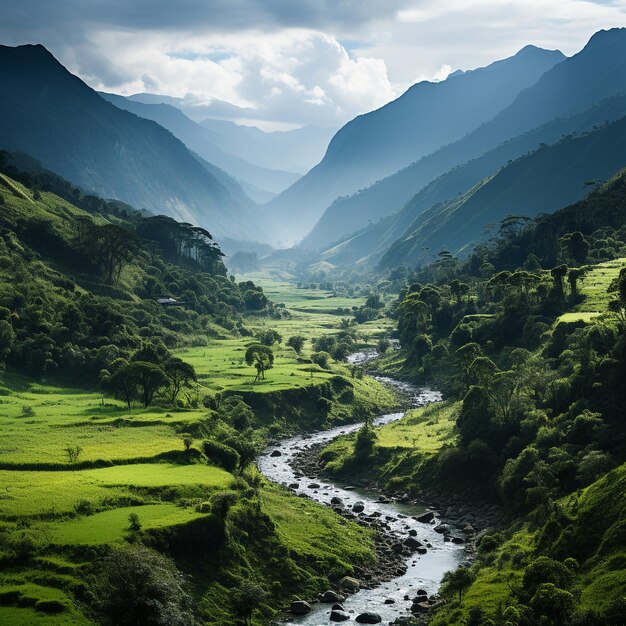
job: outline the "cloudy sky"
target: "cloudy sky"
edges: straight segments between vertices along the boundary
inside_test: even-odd
[[[574,55],[597,29],[626,25],[626,0],[2,0],[0,44],[42,43],[73,72],[95,88],[126,95],[144,91],[183,98],[199,117],[217,117],[255,123],[266,128],[289,128],[309,123],[336,127],[360,113],[372,110],[399,95],[416,81],[443,79],[451,70],[475,68],[512,54],[528,43]]]

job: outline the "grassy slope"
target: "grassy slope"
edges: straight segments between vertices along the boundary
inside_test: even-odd
[[[145,531],[184,533],[187,526],[208,516],[196,511],[196,503],[205,501],[217,490],[229,489],[234,477],[219,468],[197,464],[199,441],[195,440],[190,454],[183,454],[182,433],[193,432],[206,415],[206,410],[164,410],[157,407],[127,409],[122,402],[103,397],[101,391],[71,388],[63,381],[36,382],[10,371],[0,378],[0,559],[12,547],[26,543],[35,547],[38,557],[13,566],[6,560],[0,572],[0,624],[84,624],[90,622],[74,608],[73,596],[83,576],[84,546],[96,547],[126,539],[129,533],[128,514],[137,512]],[[297,580],[302,594],[315,592],[328,584],[327,577],[333,571],[350,571],[349,562],[360,562],[373,557],[370,535],[320,506],[303,501],[272,486],[262,487],[262,508],[275,524],[277,540],[302,563]],[[315,371],[314,376],[290,349],[277,348],[276,363],[264,382],[253,386],[254,369],[242,363],[245,338],[207,339],[207,346],[183,350],[179,353],[196,367],[200,380],[200,391],[227,391],[260,394],[319,386],[336,375],[347,375],[347,368],[336,365],[333,372]],[[335,301],[323,292],[308,292],[304,295],[283,283],[274,295],[294,308],[293,318],[272,322],[252,318],[247,324],[253,329],[271,325],[284,335],[301,334],[309,338],[337,331],[339,308],[361,305],[360,299]],[[35,202],[29,189],[4,177],[0,182],[0,192],[7,201],[2,209],[9,223],[25,215],[56,221],[60,229],[71,231],[71,221],[85,212],[46,192]],[[205,587],[197,591],[207,606],[221,605],[213,623],[228,624],[230,617],[224,602],[225,593],[213,571],[206,577],[195,564],[191,569]],[[356,395],[372,405],[390,406],[395,399],[374,380],[353,381]],[[233,567],[248,563],[266,585],[271,578],[259,555],[263,546],[252,543],[233,562]],[[137,267],[130,265],[123,274],[120,291],[129,298]],[[72,466],[64,449],[71,444],[83,448],[78,463]],[[58,615],[49,614],[43,601],[54,600]],[[379,323],[368,323],[366,332],[375,334],[383,327]],[[86,502],[93,512],[79,515],[75,509]],[[64,268],[52,264],[47,267],[51,277]],[[0,281],[11,280],[0,269]],[[304,357],[312,352],[308,341]],[[181,466],[166,459],[189,463]]]
[[[611,297],[607,290],[612,281],[618,277],[620,270],[626,266],[626,258],[621,258],[591,266],[591,270],[583,279],[580,291],[586,298],[572,311],[561,315],[558,321],[572,322],[580,320],[587,322],[596,317],[606,310]]]
[[[455,439],[455,421],[459,408],[459,403],[451,402],[442,402],[410,411],[405,417],[398,421],[375,429],[377,436],[376,451],[368,466],[367,472],[370,478],[385,484],[390,488],[402,488],[412,490],[418,490],[424,478],[423,472],[428,462],[446,445],[452,444]],[[362,464],[355,465],[353,461],[354,456],[355,434],[335,440],[324,449],[321,456],[327,472],[345,476],[357,471],[362,474]]]
[[[539,545],[543,530],[542,526],[532,528],[527,524],[512,531],[509,538],[491,554],[484,558],[475,581],[464,596],[461,604],[454,600],[437,612],[432,622],[432,626],[446,626],[450,624],[464,624],[471,606],[479,605],[490,615],[500,606],[515,605],[518,601],[511,595],[519,590],[525,566],[540,554],[548,554],[558,559],[561,555],[559,550],[561,542],[566,541],[588,548],[579,550],[579,570],[574,579],[572,591],[581,598],[581,608],[598,611],[606,608],[612,601],[622,596],[626,587],[626,551],[624,547],[624,516],[626,512],[626,502],[623,496],[626,489],[626,465],[622,465],[580,492],[558,501],[569,521],[559,538],[548,547]],[[593,535],[598,530],[598,541],[590,545],[586,538]]]

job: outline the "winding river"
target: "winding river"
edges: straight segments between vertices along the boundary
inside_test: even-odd
[[[424,555],[415,554],[405,558],[406,573],[373,588],[363,589],[349,596],[342,604],[353,620],[359,614],[367,611],[378,613],[382,618],[382,623],[388,624],[401,617],[410,616],[411,603],[418,589],[424,589],[429,595],[436,593],[444,573],[457,567],[467,557],[463,546],[444,540],[444,536],[434,531],[436,523],[421,523],[413,519],[427,510],[419,505],[387,501],[380,493],[335,482],[322,481],[318,477],[306,476],[292,467],[294,457],[310,447],[331,442],[335,438],[358,430],[362,424],[358,423],[283,440],[267,449],[257,462],[260,470],[271,480],[285,486],[292,486],[293,491],[330,507],[332,498],[340,498],[344,506],[349,509],[359,500],[364,506],[364,514],[386,520],[388,533],[403,542],[412,533],[422,544],[431,546]],[[419,388],[388,378],[380,378],[383,382],[398,389],[412,399],[411,405],[416,407],[441,400],[440,393],[429,389]],[[289,618],[285,623],[312,626],[328,626],[331,604],[314,603],[308,615]],[[375,425],[387,424],[403,417],[404,413],[393,413],[380,416],[374,421]],[[363,363],[371,358],[370,353],[357,353],[349,359],[354,363]],[[280,450],[281,456],[270,456],[273,450]]]

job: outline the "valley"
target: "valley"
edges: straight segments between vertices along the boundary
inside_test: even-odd
[[[10,626],[324,626],[338,622],[392,626],[623,626],[626,622],[626,28],[621,4],[563,1],[557,11],[524,3],[383,3],[193,3],[81,7],[24,0],[24,8],[3,7],[0,48],[0,624]]]

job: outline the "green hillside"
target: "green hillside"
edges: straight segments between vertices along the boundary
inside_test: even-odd
[[[323,368],[311,361],[314,339],[341,333],[337,305],[325,292],[305,291],[295,299],[283,284],[272,288],[290,304],[302,297],[316,313],[274,305],[252,281],[227,278],[218,246],[206,231],[165,218],[145,216],[127,205],[86,195],[50,172],[20,171],[15,164],[28,161],[2,153],[0,180],[0,511],[0,622],[8,624],[65,625],[101,623],[115,611],[109,585],[113,562],[123,561],[129,572],[152,563],[163,587],[184,573],[186,584],[169,588],[165,600],[180,619],[191,619],[185,607],[191,601],[196,619],[226,626],[237,622],[236,595],[247,589],[259,594],[251,623],[262,624],[296,595],[311,596],[374,559],[372,532],[264,481],[251,463],[269,436],[354,419],[352,402],[357,400],[361,411],[374,413],[395,405],[397,399],[379,383],[369,378],[352,378],[344,365],[328,363]],[[245,350],[269,330],[304,336],[301,354],[282,344],[273,345],[274,367],[255,385],[255,368],[244,361]],[[181,306],[158,304],[160,297],[175,298]],[[371,334],[383,332],[375,321],[365,325]],[[343,298],[343,306],[362,303]],[[142,568],[143,580],[155,574]],[[274,564],[280,553],[280,573]]]

